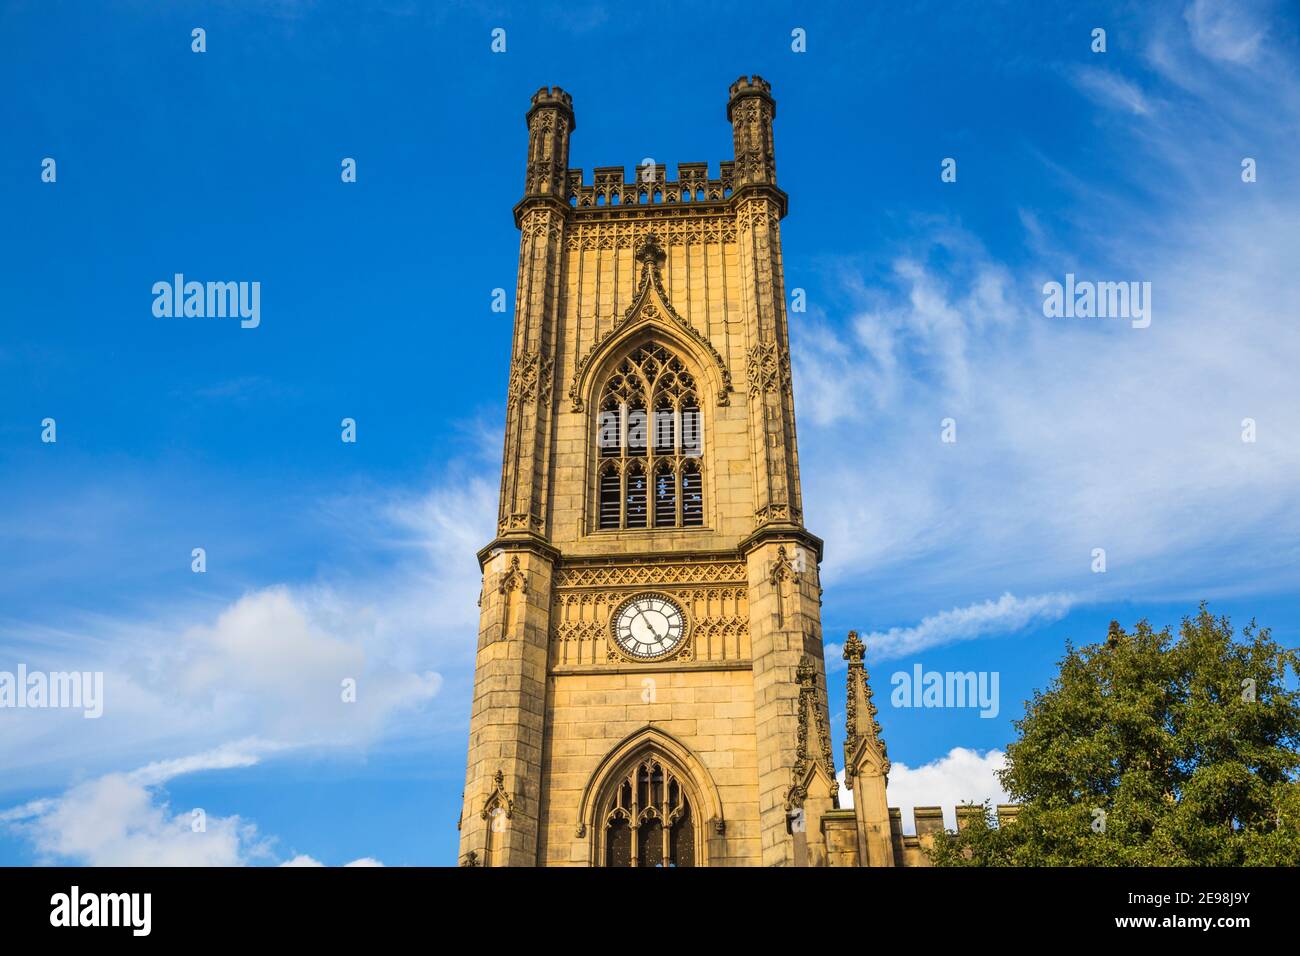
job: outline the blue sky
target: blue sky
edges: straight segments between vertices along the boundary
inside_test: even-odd
[[[0,668],[104,670],[106,715],[0,709],[0,863],[453,863],[480,583],[473,554],[493,533],[511,319],[490,310],[492,289],[513,290],[528,97],[544,83],[571,91],[577,116],[571,166],[709,161],[730,159],[725,89],[740,74],[760,73],[774,85],[778,177],[792,199],[783,231],[787,287],[807,290],[808,311],[791,316],[807,524],[826,539],[826,641],[863,633],[892,760],[891,802],[905,807],[997,795],[991,774],[1025,698],[1049,681],[1067,640],[1096,641],[1111,618],[1174,623],[1203,599],[1241,623],[1255,615],[1284,645],[1299,646],[1300,336],[1297,16],[1287,3],[782,5],[664,6],[284,3],[7,3],[0,7],[0,204],[6,219],[0,264]],[[180,272],[193,279],[261,281],[261,325],[153,317],[151,286]],[[1152,324],[1043,317],[1041,286],[1069,273],[1096,280],[1152,282]],[[889,676],[913,667],[999,672],[1001,713],[891,708]],[[358,672],[362,694],[348,711],[320,691],[343,666]],[[843,670],[831,667],[831,723],[843,728]],[[357,444],[338,440],[342,417],[358,421]],[[342,158],[357,159],[358,182],[340,183]],[[958,442],[939,442],[941,419],[956,419]],[[207,573],[190,572],[193,547],[207,549]],[[1107,29],[1107,52],[1090,52],[1092,28]],[[944,157],[958,160],[956,183],[939,181]],[[40,441],[44,417],[57,420],[57,444]],[[191,53],[192,28],[207,30],[207,52]],[[1257,160],[1258,181],[1241,182],[1242,158]],[[793,28],[807,30],[807,53],[791,52]],[[206,834],[190,832],[194,807],[208,815]],[[56,159],[57,182],[41,182],[43,158]],[[1107,549],[1106,574],[1090,569],[1096,547]],[[1245,417],[1257,421],[1257,442],[1240,440]],[[489,50],[496,27],[506,29],[506,53]]]

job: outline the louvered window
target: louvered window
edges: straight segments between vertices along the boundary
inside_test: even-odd
[[[601,393],[595,425],[597,453],[597,528],[604,530],[703,526],[705,513],[702,462],[702,420],[693,377],[679,358],[660,345],[648,344],[634,348],[609,377]]]

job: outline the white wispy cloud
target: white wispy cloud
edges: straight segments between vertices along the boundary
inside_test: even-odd
[[[1131,182],[1109,167],[1088,179],[1076,170],[1063,177],[1068,201],[1062,211],[1019,210],[1029,254],[1002,259],[956,220],[917,219],[914,235],[881,281],[866,282],[863,269],[843,266],[840,285],[851,306],[842,314],[806,318],[792,330],[807,522],[827,540],[824,579],[829,591],[870,594],[874,614],[898,616],[943,594],[959,607],[995,594],[1071,594],[1077,602],[1152,597],[1169,600],[1263,592],[1289,586],[1300,523],[1300,378],[1300,338],[1292,334],[1300,281],[1290,250],[1300,246],[1300,181],[1283,130],[1300,119],[1298,83],[1288,72],[1276,72],[1276,116],[1217,90],[1212,62],[1188,55],[1188,38],[1163,40],[1180,65],[1186,86],[1162,89],[1179,107],[1105,133],[1133,157]],[[1145,330],[1112,320],[1047,319],[1042,314],[1042,285],[1072,272],[1082,279],[1151,282],[1152,325]],[[1226,140],[1273,168],[1268,182],[1242,183],[1238,156],[1207,163]],[[941,421],[955,419],[957,442],[941,442]],[[1093,550],[1106,550],[1107,573],[1092,573]],[[1242,442],[1243,419],[1256,421],[1258,441]],[[1261,45],[1261,62],[1275,56]]]
[[[1074,604],[1074,598],[1067,594],[1047,594],[1022,599],[1005,592],[1000,598],[942,612],[923,618],[919,624],[911,627],[897,627],[861,635],[869,656],[875,660],[886,660],[913,654],[926,649],[992,635],[1003,635],[1020,631],[1064,618]],[[841,644],[827,644],[826,649],[827,668],[844,667]]]
[[[1193,44],[1198,51],[1210,58],[1235,64],[1250,64],[1257,58],[1267,30],[1261,16],[1272,3],[1226,2],[1222,0],[1194,0],[1185,9],[1184,14]]]
[[[1152,112],[1152,106],[1147,95],[1136,83],[1108,69],[1097,67],[1079,67],[1070,74],[1072,80],[1079,89],[1101,105],[1118,107],[1139,116],[1144,116]]]
[[[203,753],[153,762],[129,773],[126,777],[133,782],[148,786],[161,785],[176,777],[201,771],[243,768],[258,764],[264,755],[281,749],[279,745],[255,738],[225,744]]]

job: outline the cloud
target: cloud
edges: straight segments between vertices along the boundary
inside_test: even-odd
[[[905,656],[930,648],[986,636],[1014,632],[1062,619],[1074,605],[1074,597],[1066,594],[1050,594],[1021,599],[1005,592],[997,601],[990,600],[925,617],[917,626],[904,628],[896,627],[883,632],[875,632],[862,636],[869,657],[878,661]],[[827,644],[825,653],[828,668],[843,667],[841,644]]]
[[[493,486],[471,474],[457,474],[421,493],[392,493],[334,498],[317,503],[319,522],[346,556],[317,581],[271,584],[216,602],[206,596],[161,607],[141,606],[136,614],[90,615],[41,626],[7,624],[1,634],[0,653],[38,670],[84,670],[104,672],[104,713],[99,720],[84,720],[79,711],[26,709],[7,712],[0,750],[5,782],[66,789],[0,812],[0,823],[31,844],[40,862],[104,865],[240,866],[277,863],[276,842],[243,817],[207,815],[196,832],[192,809],[171,807],[164,784],[182,774],[249,767],[293,750],[365,750],[378,743],[461,734],[468,718],[460,695],[439,709],[445,674],[464,687],[473,664],[480,579],[473,552],[491,537],[496,507]],[[66,787],[69,766],[97,776]],[[347,866],[381,866],[380,861],[364,856]],[[355,681],[355,700],[344,698],[344,682]],[[295,866],[313,861],[300,854]]]
[[[1000,750],[978,751],[956,746],[946,755],[916,768],[894,761],[888,781],[887,800],[889,807],[901,809],[904,833],[915,834],[914,809],[919,806],[940,806],[943,811],[945,828],[956,830],[955,808],[962,803],[981,803],[987,800],[994,804],[1010,802],[995,773],[1005,765],[1005,754]],[[841,807],[853,807],[853,793],[843,787],[844,774],[842,770],[839,774]]]
[[[300,854],[280,864],[281,867],[325,867],[323,863],[307,855]],[[384,863],[369,857],[363,857],[344,864],[345,867],[383,867]]]
[[[236,816],[218,817],[194,809],[174,811],[156,787],[179,774],[252,765],[259,761],[255,753],[228,746],[203,754],[152,764],[130,773],[111,773],[73,786],[57,797],[35,801],[0,814],[0,821],[31,842],[41,862],[97,866],[243,866],[270,858],[270,842],[259,836],[256,826]],[[259,748],[256,742],[247,743],[254,750]]]
[[[1258,3],[1233,3],[1220,1],[1194,0],[1183,12],[1193,44],[1198,51],[1211,59],[1239,65],[1251,64],[1258,56],[1266,31],[1257,16],[1263,5]]]
[[[418,494],[333,499],[321,505],[322,521],[340,542],[359,542],[360,553],[317,582],[276,584],[248,591],[216,606],[206,597],[132,615],[83,617],[58,627],[9,627],[0,648],[33,669],[104,671],[104,717],[95,721],[82,720],[79,712],[28,710],[11,712],[0,746],[0,764],[23,776],[25,786],[62,783],[70,759],[93,774],[162,756],[211,751],[235,741],[258,737],[263,756],[295,748],[365,748],[378,741],[456,732],[467,719],[459,698],[437,711],[446,674],[463,686],[472,668],[477,620],[475,601],[481,583],[472,552],[489,537],[496,506],[488,483],[460,478]],[[355,681],[355,700],[344,700],[344,682]]]
[[[224,745],[203,753],[154,762],[132,772],[128,776],[131,781],[148,786],[162,784],[178,776],[208,770],[216,770],[248,767],[259,763],[263,754],[280,749],[279,745],[254,738]]]
[[[959,604],[993,593],[1071,593],[1080,601],[1241,594],[1288,586],[1293,545],[1300,530],[1300,422],[1292,411],[1300,405],[1300,342],[1291,326],[1300,285],[1288,251],[1300,245],[1300,197],[1289,180],[1259,191],[1239,182],[1234,168],[1218,170],[1216,190],[1195,179],[1185,193],[1190,209],[1164,209],[1152,196],[1129,206],[1112,196],[1091,211],[1107,227],[1105,249],[1076,244],[1070,257],[1049,252],[1071,244],[1049,238],[1041,244],[1048,254],[1013,264],[1000,261],[955,223],[924,222],[895,268],[873,287],[855,270],[840,280],[854,302],[841,320],[854,334],[836,336],[836,319],[806,321],[794,330],[795,385],[801,417],[800,452],[808,523],[826,539],[825,581],[840,590],[861,581],[881,613],[895,613],[943,593]],[[1071,272],[1083,279],[1151,282],[1152,325],[1145,330],[1112,320],[1047,319],[1042,315],[1042,284]],[[1195,149],[1203,137],[1178,126],[1146,146],[1160,156]],[[1091,573],[1093,549],[1106,549],[1107,574]],[[1247,417],[1261,429],[1254,443],[1241,440]],[[955,421],[956,442],[942,442],[942,421]]]
[[[256,827],[241,820],[238,816],[206,818],[204,831],[194,832],[192,812],[173,813],[166,802],[156,803],[148,788],[122,774],[111,774],[71,788],[56,801],[52,809],[34,819],[25,828],[40,856],[92,866],[238,866],[266,853],[264,845],[258,839]]]
[[[311,604],[282,586],[247,594],[221,613],[214,624],[192,628],[181,636],[182,653],[161,668],[161,682],[182,699],[214,716],[222,724],[246,721],[270,738],[304,744],[343,743],[372,739],[391,713],[436,695],[442,679],[437,673],[403,674],[367,661],[364,642],[342,629],[333,633],[318,625]],[[356,684],[355,700],[343,692],[346,683]]]
[[[256,766],[264,753],[278,749],[275,745],[253,739],[176,759],[156,762],[127,773],[112,773],[72,786],[57,797],[40,799],[0,813],[0,822],[31,843],[41,863],[99,866],[250,866],[275,862],[274,839],[261,836],[256,825],[236,815],[223,817],[207,814],[200,808],[173,810],[161,786],[176,777],[197,772]],[[296,855],[281,866],[322,866],[307,855]],[[366,856],[345,865],[349,866],[383,866],[378,860]]]
[[[1145,116],[1151,113],[1153,108],[1146,95],[1135,83],[1111,71],[1097,67],[1079,67],[1070,74],[1070,78],[1079,89],[1099,104],[1106,106],[1117,106],[1138,116]]]

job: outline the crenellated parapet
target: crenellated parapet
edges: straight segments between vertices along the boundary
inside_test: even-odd
[[[937,839],[945,830],[943,808],[939,806],[916,806],[912,812],[912,833],[906,833],[902,811],[896,807],[888,808],[894,865],[909,867],[931,866],[929,854]],[[958,833],[963,831],[975,821],[983,818],[984,808],[979,805],[963,804],[955,807],[955,819]],[[1020,810],[1019,805],[1001,804],[996,807],[996,815],[999,827],[1009,826],[1014,822]]]
[[[708,162],[679,162],[675,179],[669,179],[667,164],[650,162],[631,167],[617,166],[594,167],[590,183],[583,168],[567,168],[570,135],[576,127],[571,95],[557,87],[542,87],[533,97],[528,116],[530,147],[524,200],[551,196],[564,202],[580,218],[601,213],[618,218],[651,215],[724,215],[733,219],[739,214],[733,196],[738,199],[742,187],[758,187],[778,220],[786,214],[787,196],[777,187],[772,123],[776,112],[770,84],[758,76],[738,78],[730,87],[726,113],[733,130],[733,159],[720,162],[717,176],[710,176]],[[751,221],[755,212],[745,209],[746,220]],[[516,222],[522,217],[516,208]]]
[[[585,184],[583,169],[568,169],[567,174],[566,200],[574,209],[583,210],[623,206],[657,206],[720,203],[730,199],[733,189],[733,161],[723,161],[717,178],[710,178],[706,162],[678,163],[677,179],[667,179],[667,165],[659,163],[634,167],[631,176],[623,165],[594,168],[592,184]]]
[[[821,815],[820,826],[825,865],[847,867],[868,866],[925,867],[932,866],[930,853],[940,835],[945,832],[943,808],[938,806],[919,806],[912,809],[911,833],[906,832],[902,811],[895,806],[886,809],[887,856],[883,857],[862,855],[861,826],[853,808],[832,810]],[[961,832],[985,814],[981,805],[958,805],[955,809],[957,831]],[[996,807],[998,827],[1013,825],[1020,810],[1019,806],[1002,804]]]

